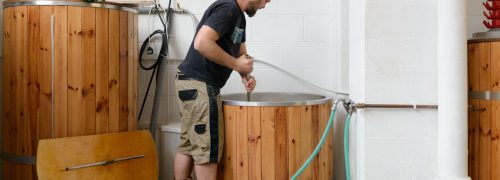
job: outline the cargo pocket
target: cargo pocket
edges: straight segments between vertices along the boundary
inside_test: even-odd
[[[204,134],[206,130],[206,124],[196,124],[198,125],[194,125],[194,131],[198,134]]]
[[[178,95],[180,100],[182,101],[186,101],[195,100],[197,96],[198,92],[197,94],[197,89],[191,89],[187,90],[184,90],[178,91]]]

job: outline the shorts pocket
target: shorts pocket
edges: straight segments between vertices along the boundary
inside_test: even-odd
[[[204,134],[206,130],[206,124],[196,124],[198,125],[194,125],[194,131],[198,134]]]
[[[195,100],[196,99],[198,92],[197,94],[197,89],[190,89],[188,90],[184,90],[178,91],[178,95],[180,100],[183,101]]]

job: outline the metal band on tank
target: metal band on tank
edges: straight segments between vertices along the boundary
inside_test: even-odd
[[[500,100],[500,92],[481,91],[469,91],[468,94],[468,98],[472,99],[485,100]]]
[[[17,155],[4,152],[2,152],[1,157],[1,159],[5,160],[9,162],[20,164],[36,165],[36,156],[33,156]]]
[[[20,6],[72,6],[85,7],[104,8],[117,10],[126,11],[134,13],[138,13],[138,9],[133,7],[110,4],[96,3],[77,2],[65,1],[25,1],[9,2],[5,1],[3,2],[3,6],[4,10],[6,8]]]

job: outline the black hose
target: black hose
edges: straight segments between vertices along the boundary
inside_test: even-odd
[[[157,67],[153,68],[153,71],[150,77],[150,79],[148,83],[147,89],[145,94],[146,94],[144,98],[143,97],[143,102],[141,106],[141,109],[138,117],[139,121],[141,116],[142,116],[143,108],[144,110],[145,101],[147,100],[147,96],[149,93],[149,92],[152,82],[154,76],[157,68],[155,68]]]
[[[145,39],[141,47],[139,54],[140,59],[139,60],[139,64],[142,69],[147,70],[152,70],[152,69],[157,67],[160,61],[161,61],[168,51],[168,47],[167,43],[168,37],[164,31],[160,30],[155,30],[154,32]],[[151,38],[156,34],[160,34],[162,37],[162,44],[159,56],[158,56],[156,61],[155,62],[155,63],[150,66],[145,66],[143,63],[142,58],[143,54],[147,47]]]
[[[146,93],[144,96],[140,111],[138,117],[138,121],[139,121],[142,115],[144,108],[149,92],[152,82],[153,77],[156,75],[156,81],[158,81],[158,66],[160,66],[164,58],[166,58],[168,53],[168,45],[167,24],[169,23],[170,13],[171,13],[170,9],[170,5],[171,1],[169,0],[169,7],[166,16],[166,22],[162,17],[159,12],[159,7],[155,6],[157,12],[161,21],[163,26],[163,30],[156,30],[144,40],[139,53],[139,59],[138,59],[140,67],[145,70],[153,70],[152,74],[151,74]],[[143,58],[143,54],[147,47],[149,43],[151,38],[158,34],[162,36],[162,43],[161,47],[160,52],[156,60],[152,65],[148,66],[144,65]]]

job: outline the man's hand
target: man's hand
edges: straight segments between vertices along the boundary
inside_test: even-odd
[[[244,85],[247,92],[252,92],[254,89],[256,85],[256,81],[255,77],[251,76],[249,76],[247,81],[247,77],[242,77],[242,81]]]
[[[247,74],[252,72],[253,70],[253,59],[248,57],[249,56],[243,55],[236,59],[235,66],[235,70],[241,74]]]

